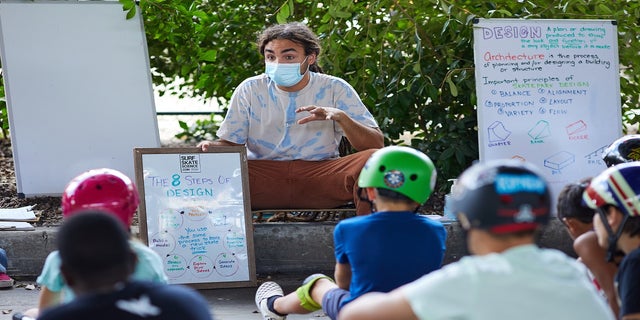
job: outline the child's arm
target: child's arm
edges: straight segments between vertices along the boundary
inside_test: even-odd
[[[62,296],[61,292],[56,292],[49,290],[46,286],[42,286],[39,297],[39,308],[40,314],[44,310],[51,307],[55,306],[61,303],[61,296]]]
[[[351,269],[350,264],[338,263],[337,261],[335,268],[334,276],[336,283],[338,287],[345,290],[349,290],[350,283],[351,279]]]
[[[614,286],[614,278],[617,271],[617,267],[614,263],[606,261],[606,251],[598,245],[596,232],[590,231],[579,236],[574,242],[574,249],[584,264],[592,273],[607,297],[608,303],[614,314],[618,314],[619,306],[618,308],[617,295]]]

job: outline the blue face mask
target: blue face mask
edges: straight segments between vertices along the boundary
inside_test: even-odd
[[[267,62],[265,65],[265,72],[277,85],[285,87],[290,87],[295,85],[301,81],[306,71],[300,75],[300,69],[301,63],[271,63]],[[306,61],[307,57],[303,62]],[[308,71],[308,65],[307,68]]]

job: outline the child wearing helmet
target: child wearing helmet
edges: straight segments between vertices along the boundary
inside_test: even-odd
[[[640,134],[632,134],[630,135],[626,135],[612,142],[610,146],[606,148],[603,154],[603,160],[609,168],[610,167],[622,163],[632,162],[640,160]]]
[[[563,187],[558,196],[557,208],[558,218],[563,223],[573,240],[573,249],[578,256],[578,261],[582,262],[588,269],[588,276],[601,294],[606,300],[614,314],[618,314],[618,302],[616,298],[616,293],[613,284],[613,279],[618,269],[617,263],[606,261],[606,250],[598,245],[598,238],[593,228],[593,216],[596,212],[587,206],[582,199],[582,195],[589,185],[591,178],[584,178],[577,182],[567,184]]]
[[[138,191],[132,181],[124,174],[116,170],[104,168],[90,170],[81,174],[70,181],[64,190],[61,201],[63,217],[67,219],[72,216],[91,210],[99,210],[107,212],[114,216],[129,230],[139,203]],[[41,289],[38,308],[29,310],[24,314],[33,318],[42,310],[62,303],[66,303],[74,299],[74,293],[64,281],[60,268],[60,257],[58,251],[53,251],[47,257],[41,273],[36,280],[41,285]],[[144,280],[161,283],[167,283],[168,279],[164,271],[162,259],[158,254],[139,241],[132,238],[129,242],[138,259],[132,278],[140,280]]]
[[[593,229],[593,218],[595,211],[587,206],[583,201],[583,194],[590,182],[592,178],[584,178],[577,182],[565,185],[558,196],[557,207],[557,218],[562,221],[573,241],[573,248],[579,259],[588,269],[588,276],[601,294],[607,301],[614,314],[618,314],[618,305],[614,285],[614,277],[617,271],[617,265],[613,262],[607,262],[605,258],[606,254],[606,250],[599,246],[597,236]]]
[[[387,292],[441,267],[445,251],[446,231],[441,223],[416,213],[417,209],[428,199],[435,185],[436,171],[432,161],[424,154],[410,147],[390,146],[381,149],[372,154],[359,175],[358,185],[376,210],[373,214],[346,219],[339,222],[334,229],[334,244],[336,261],[334,279],[322,274],[310,275],[297,290],[285,296],[279,285],[274,282],[265,282],[257,289],[255,301],[264,319],[284,319],[287,314],[305,314],[321,309],[332,319],[336,319],[340,309],[361,295],[371,291]]]
[[[638,271],[640,267],[640,162],[631,162],[616,165],[607,169],[594,178],[584,193],[584,201],[597,212],[594,216],[594,227],[600,246],[607,249],[609,261],[618,249],[623,251],[625,255],[621,262],[615,277],[615,283],[620,310],[618,315],[622,319],[635,319],[640,318],[640,275]]]
[[[476,164],[464,171],[457,181],[457,187],[452,195],[452,209],[457,216],[466,237],[468,249],[472,255],[445,266],[389,293],[371,293],[362,296],[341,310],[340,319],[350,320],[367,319],[521,319],[614,319],[613,314],[584,274],[584,267],[558,250],[538,248],[535,244],[536,235],[549,220],[551,202],[548,184],[534,166],[518,160],[497,160],[491,162]]]
[[[122,223],[113,215],[102,210],[91,210],[69,217],[58,231],[57,242],[64,279],[79,297],[69,303],[44,310],[38,319],[43,320],[89,319],[128,320],[152,319],[159,320],[212,320],[207,301],[195,290],[184,286],[153,283],[145,281],[140,281],[130,278],[136,263],[136,258],[129,242],[130,236]]]

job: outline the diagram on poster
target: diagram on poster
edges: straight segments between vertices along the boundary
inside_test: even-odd
[[[172,284],[193,284],[201,288],[250,286],[256,283],[250,210],[247,187],[248,186],[246,152],[244,147],[224,147],[205,153],[196,148],[136,148],[135,155],[137,185],[142,196],[140,214],[141,236],[151,249],[159,253],[163,260],[165,271]]]
[[[539,167],[550,183],[554,200],[564,185],[598,173],[606,167],[601,157],[605,147],[622,135],[616,21],[604,20],[554,20],[478,19],[474,26],[474,50],[476,87],[478,99],[478,126],[480,161],[509,158],[521,159],[533,163]]]

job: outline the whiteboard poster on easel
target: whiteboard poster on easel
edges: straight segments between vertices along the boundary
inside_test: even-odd
[[[598,173],[606,168],[601,155],[609,144],[622,135],[617,37],[617,29],[614,20],[531,20],[501,19],[478,19],[474,26],[474,48],[476,85],[478,100],[478,126],[480,161],[507,158],[521,159],[536,164],[549,180],[554,200],[564,185]]]
[[[141,195],[140,216],[140,235],[143,241],[163,258],[165,271],[172,284],[189,284],[199,288],[255,286],[256,282],[252,223],[248,187],[246,149],[242,147],[220,147],[204,153],[198,148],[135,148],[134,153],[137,185]]]

